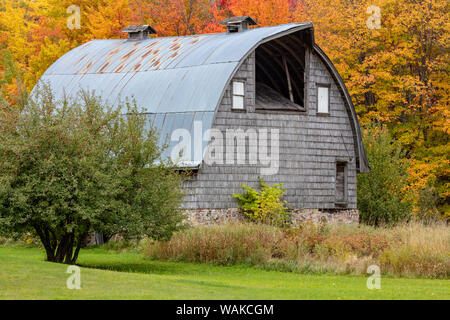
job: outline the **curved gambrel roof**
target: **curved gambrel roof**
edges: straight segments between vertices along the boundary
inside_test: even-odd
[[[311,30],[311,43],[314,43],[312,22],[307,23],[294,23],[270,27],[257,28],[243,32],[209,34],[178,37],[154,38],[137,41],[131,41],[123,39],[103,40],[93,40],[70,51],[49,67],[40,80],[49,84],[54,92],[57,99],[76,94],[80,89],[93,91],[108,103],[113,104],[126,97],[133,97],[139,107],[145,108],[148,116],[160,130],[161,140],[175,128],[185,128],[192,132],[194,120],[202,120],[203,132],[211,128],[215,111],[231,78],[248,55],[260,44],[285,35],[303,30]],[[318,47],[314,47],[333,73],[341,86],[353,121],[353,126],[360,159],[365,159],[365,154],[361,139],[359,124],[345,86],[329,60]],[[360,170],[365,171],[364,166],[360,165]]]
[[[113,104],[120,97],[134,96],[139,106],[145,107],[148,113],[214,111],[230,76],[252,48],[265,40],[289,31],[293,32],[313,27],[311,23],[289,24],[271,27],[259,28],[243,32],[229,34],[225,33],[209,34],[180,37],[155,38],[138,41],[131,41],[122,39],[104,40],[93,40],[70,51],[54,63],[43,75],[41,79],[49,82],[58,96],[65,93],[69,95],[81,89],[93,90]]]

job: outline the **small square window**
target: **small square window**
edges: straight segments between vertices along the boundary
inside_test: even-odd
[[[317,99],[318,103],[317,112],[321,114],[329,114],[329,87],[327,86],[322,85],[318,85],[317,95]]]
[[[232,96],[232,108],[235,109],[244,109],[245,86],[245,83],[242,81],[233,81]]]

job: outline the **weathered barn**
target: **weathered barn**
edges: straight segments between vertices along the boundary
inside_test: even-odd
[[[188,191],[184,204],[192,221],[205,223],[234,219],[238,216],[237,203],[231,194],[240,192],[242,183],[258,188],[258,175],[270,184],[282,182],[286,188],[286,199],[296,219],[323,219],[348,222],[357,221],[356,198],[356,173],[369,171],[357,116],[344,83],[328,57],[315,43],[312,23],[297,23],[250,29],[249,25],[256,24],[254,20],[246,16],[227,19],[224,23],[227,29],[224,33],[162,38],[148,38],[155,30],[148,26],[131,26],[123,31],[129,34],[128,39],[91,41],[65,54],[46,71],[41,80],[50,84],[57,97],[73,94],[81,89],[93,90],[111,105],[126,97],[133,97],[139,106],[145,108],[148,120],[160,130],[160,143],[170,142],[162,158],[178,154],[177,165],[188,167],[196,173],[185,185]]]

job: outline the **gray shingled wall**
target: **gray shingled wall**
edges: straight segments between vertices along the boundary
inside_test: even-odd
[[[356,209],[356,176],[354,140],[349,117],[344,104],[344,100],[332,77],[320,59],[311,52],[308,59],[309,69],[307,76],[307,112],[254,112],[255,96],[255,53],[250,55],[235,74],[235,79],[246,79],[246,112],[231,111],[231,86],[227,88],[214,120],[213,127],[225,132],[227,128],[255,129],[260,128],[278,128],[280,135],[280,158],[278,175],[264,176],[265,181],[270,184],[283,182],[287,191],[285,199],[292,208],[306,208],[331,209],[336,208],[335,197],[336,159],[348,157],[353,159],[348,165],[348,204],[345,208]],[[249,165],[247,156],[245,165],[219,165],[209,166],[203,163],[196,177],[185,183],[188,193],[185,198],[184,208],[189,209],[204,209],[235,208],[238,204],[231,194],[241,192],[240,185],[245,184],[255,187],[259,186],[257,177],[260,173],[260,165]],[[317,94],[316,83],[331,83],[330,102],[330,116],[326,117],[316,115]]]

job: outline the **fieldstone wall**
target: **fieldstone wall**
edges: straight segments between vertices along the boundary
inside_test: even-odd
[[[315,223],[325,222],[329,223],[344,224],[359,224],[359,211],[356,209],[339,209],[335,210],[331,209],[330,210],[308,209],[298,209],[293,211],[291,217],[294,225],[297,225],[303,222],[307,221],[311,221]]]
[[[199,209],[185,210],[185,214],[187,215],[187,221],[189,224],[194,226],[199,225],[208,225],[221,224],[231,222],[236,222],[241,221],[245,218],[240,211],[236,208],[231,208],[229,209]]]
[[[341,210],[330,210],[308,209],[296,209],[292,211],[292,221],[294,225],[297,225],[304,222],[309,221],[316,223],[324,222],[342,224],[359,224],[359,211],[355,209]],[[244,217],[237,208],[232,208],[228,209],[199,209],[185,210],[185,214],[187,215],[187,221],[189,224],[194,226],[199,225],[208,225],[221,224],[229,222],[236,222],[244,220]]]

